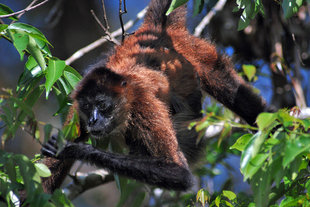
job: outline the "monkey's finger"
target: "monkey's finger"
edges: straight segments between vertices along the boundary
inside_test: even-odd
[[[42,149],[46,149],[55,153],[56,155],[57,150],[58,150],[56,146],[55,148],[55,146],[48,143],[47,143],[43,145]]]
[[[54,139],[52,138],[48,140],[48,142],[50,145],[57,146],[57,139]]]
[[[52,151],[49,150],[45,148],[43,148],[42,147],[41,152],[44,156],[52,157],[56,157],[56,154]]]

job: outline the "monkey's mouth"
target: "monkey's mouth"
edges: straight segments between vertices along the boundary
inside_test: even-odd
[[[105,131],[97,130],[92,130],[91,132],[90,130],[90,135],[94,137],[95,138],[102,138],[106,136],[107,134],[106,135]]]

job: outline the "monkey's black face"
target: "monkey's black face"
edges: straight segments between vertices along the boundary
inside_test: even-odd
[[[84,97],[79,99],[80,116],[82,120],[86,124],[87,130],[93,137],[97,138],[101,138],[107,135],[113,131],[117,126],[121,124],[120,121],[120,107],[121,103],[116,103],[121,101],[105,94],[96,93],[96,95],[91,95],[94,93],[87,94],[86,93]]]

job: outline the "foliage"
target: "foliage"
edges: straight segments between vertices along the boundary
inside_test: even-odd
[[[221,195],[216,196],[203,193],[211,200],[204,198],[200,190],[196,196],[200,198],[199,202],[203,204],[208,203],[212,206],[251,206],[255,204],[257,206],[310,206],[310,184],[308,167],[310,151],[310,119],[301,120],[291,115],[293,112],[286,110],[280,110],[275,113],[261,113],[257,119],[258,128],[255,134],[250,133],[242,134],[229,149],[241,151],[240,170],[244,177],[244,181],[248,181],[253,192],[246,203],[244,203],[243,194],[239,194],[236,196],[233,192],[229,193],[224,190]],[[196,127],[206,122],[214,124],[218,123],[219,117],[212,115],[207,115],[208,119],[196,124]],[[247,126],[238,125],[242,128]],[[230,124],[235,125],[232,121]]]
[[[237,12],[242,11],[238,25],[238,30],[242,30],[245,29],[256,16],[259,12],[262,15],[264,15],[264,9],[263,5],[262,0],[236,0],[236,6],[234,10],[232,11]],[[285,18],[289,18],[293,16],[299,9],[302,5],[303,4],[303,0],[282,0],[282,4],[280,0],[279,2],[280,3],[283,10],[284,16]],[[202,11],[204,3],[208,4],[212,4],[212,1],[208,0],[195,0],[194,3],[194,14],[200,13]],[[188,2],[188,0],[173,0],[167,13],[168,14],[178,7]]]
[[[39,124],[43,125],[46,139],[49,137],[53,128],[51,125],[39,122],[36,119],[33,110],[35,104],[45,91],[47,100],[51,91],[56,95],[58,101],[59,107],[57,114],[66,112],[70,104],[68,101],[68,96],[77,83],[81,78],[80,74],[71,67],[66,65],[64,61],[60,60],[52,55],[49,49],[50,44],[44,35],[37,29],[30,25],[19,22],[17,17],[13,16],[11,24],[1,24],[0,31],[0,38],[4,38],[13,43],[20,56],[23,61],[25,54],[27,57],[24,70],[20,76],[15,90],[9,89],[3,89],[0,102],[1,112],[0,116],[3,130],[1,146],[9,139],[15,136],[17,129],[21,129],[30,128],[29,132],[33,137],[39,141]],[[46,177],[50,176],[50,171],[46,166],[37,162],[39,160],[31,161],[25,156],[17,154],[7,153],[0,149],[0,180],[1,184],[0,197],[4,199],[8,206],[15,206],[21,193],[27,193],[27,198],[26,202],[33,206],[72,206],[69,200],[58,190],[52,195],[45,194],[42,189],[40,177]],[[76,134],[78,121],[74,115],[74,120],[72,120],[64,132],[69,135]],[[0,14],[8,14],[13,12],[10,8],[0,3]],[[63,133],[61,129],[56,129],[61,136]]]

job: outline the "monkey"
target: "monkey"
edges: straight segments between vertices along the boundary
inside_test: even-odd
[[[194,182],[189,164],[197,159],[197,132],[187,129],[188,124],[195,120],[201,119],[202,99],[202,92],[206,92],[211,96],[238,115],[248,123],[254,125],[257,115],[266,110],[266,103],[236,72],[230,59],[224,55],[217,52],[215,45],[209,41],[191,35],[186,27],[186,6],[179,7],[167,16],[166,13],[172,0],[151,0],[144,21],[134,34],[127,37],[120,46],[116,46],[114,52],[104,61],[100,61],[89,70],[77,86],[71,96],[73,103],[68,116],[68,121],[72,116],[72,111],[77,111],[80,119],[80,137],[73,142],[68,141],[64,148],[58,153],[56,138],[52,137],[42,148],[42,154],[46,157],[43,162],[51,169],[52,176],[48,178],[41,178],[45,192],[51,193],[60,186],[75,160],[80,160],[121,175],[155,186],[167,189],[182,191],[190,189]],[[104,139],[116,133],[122,134],[129,149],[129,154],[119,154],[97,149],[93,146],[82,142],[90,136],[99,139]]]

